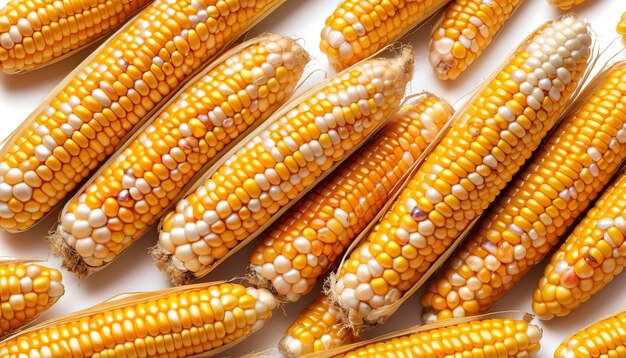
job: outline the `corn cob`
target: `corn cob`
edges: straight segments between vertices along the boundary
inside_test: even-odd
[[[626,41],[626,12],[624,12],[621,17],[621,19],[616,28],[618,34],[622,35],[624,40]]]
[[[626,192],[626,174],[621,174],[619,178],[607,189],[586,216],[578,225],[562,246],[555,252],[545,270],[533,295],[533,309],[539,318],[547,320],[552,318],[565,316],[575,309],[610,282],[624,269],[626,253],[625,237],[626,231],[626,203],[624,199]],[[619,137],[624,137],[626,130],[622,129]]]
[[[88,60],[51,94],[50,98],[32,114],[5,145],[0,156],[0,227],[10,231],[22,231],[32,226],[55,206],[113,152],[134,127],[154,111],[206,62],[253,24],[285,0],[251,0],[240,3],[232,0],[181,0],[177,1],[157,1],[148,7]]]
[[[626,325],[626,313],[622,312],[593,324],[577,332],[563,341],[554,353],[554,358],[573,358],[577,357],[594,358],[622,357],[626,356],[626,332],[623,327]]]
[[[494,1],[472,0],[454,0],[447,8],[440,21],[433,31],[431,37],[429,55],[430,63],[440,79],[456,79],[476,59],[491,42],[503,25],[507,21],[522,2],[522,0],[506,0]]]
[[[103,268],[118,256],[148,229],[165,209],[173,203],[189,182],[207,166],[209,161],[220,156],[228,146],[271,115],[292,93],[308,59],[306,52],[292,40],[276,35],[269,35],[252,40],[225,56],[223,60],[178,95],[136,138],[125,145],[121,155],[113,160],[70,201],[61,214],[57,233],[52,238],[53,249],[64,257],[65,265],[81,277]]]
[[[105,36],[134,15],[140,9],[152,1],[150,0],[93,0],[89,1],[71,0],[67,1],[45,0],[24,1],[20,0],[11,0],[0,11],[0,69],[7,73],[17,73],[35,69],[44,66],[60,59],[92,43]]]
[[[7,358],[36,357],[174,357],[209,356],[217,354],[242,340],[259,329],[269,320],[276,305],[274,297],[264,289],[247,288],[238,284],[224,283],[205,283],[186,287],[170,289],[154,293],[133,294],[54,320],[43,323],[9,338],[0,344],[0,356]]]
[[[575,6],[581,4],[587,0],[548,0],[548,3],[552,6],[558,7],[563,10],[568,10]]]
[[[318,278],[330,269],[350,243],[370,222],[383,207],[396,186],[402,181],[410,167],[418,159],[452,114],[453,110],[446,102],[430,94],[423,94],[403,106],[377,138],[330,175],[284,216],[273,225],[274,229],[262,239],[250,257],[250,271],[257,282],[262,282],[264,286],[270,286],[281,298],[295,302],[315,286]],[[286,272],[277,272],[274,263],[286,260],[293,269]]]
[[[63,277],[59,271],[24,260],[0,258],[0,337],[4,336],[11,332],[24,326],[32,321],[40,314],[51,307],[64,293],[64,288],[61,282]]]
[[[331,16],[327,20],[321,34],[320,50],[328,56],[330,64],[338,71],[348,67],[366,58],[380,50],[386,45],[396,41],[415,26],[424,21],[450,0],[342,0]]]
[[[258,134],[247,138],[247,144],[240,147],[193,192],[178,203],[176,208],[164,217],[160,231],[159,244],[151,251],[158,266],[167,273],[174,284],[183,284],[206,274],[228,254],[233,253],[267,226],[299,196],[304,194],[335,165],[366,141],[386,120],[387,116],[396,110],[412,70],[413,51],[406,47],[400,56],[393,58],[376,58],[363,62],[335,77],[287,110],[277,113]],[[277,273],[291,270],[291,262],[275,262]]]
[[[587,67],[591,41],[590,31],[585,22],[572,15],[548,23],[534,33],[477,94],[462,111],[458,112],[450,130],[421,166],[380,222],[355,249],[340,268],[333,290],[338,304],[346,310],[352,326],[358,329],[364,324],[371,324],[382,321],[417,287],[418,282],[437,260],[489,205],[539,144],[565,107]]]
[[[374,357],[381,358],[386,357],[442,358],[453,357],[473,358],[496,357],[534,357],[540,349],[541,329],[537,326],[529,323],[525,320],[506,319],[488,319],[450,324],[446,326],[429,329],[425,327],[417,327],[417,332],[412,333],[410,328],[405,334],[388,339],[374,340],[370,343],[363,343],[342,350],[340,354],[334,354],[329,356],[346,358],[353,357]]]
[[[431,283],[422,299],[425,310],[424,316],[426,321],[474,315],[484,312],[518,281],[556,245],[565,232],[596,198],[620,167],[620,163],[626,158],[626,113],[622,108],[626,98],[626,69],[620,68],[607,74],[601,85],[586,102],[578,113],[562,123],[532,162],[491,208],[478,228],[448,262],[442,276]]]
[[[288,329],[279,344],[279,349],[282,354],[289,357],[299,357],[310,353],[327,351],[334,348],[343,346],[352,343],[355,339],[351,330],[343,324],[342,312],[338,308],[333,305],[331,300],[325,294],[320,294],[300,315]]]

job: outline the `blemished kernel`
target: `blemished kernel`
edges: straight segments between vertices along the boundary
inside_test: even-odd
[[[322,352],[352,343],[355,339],[352,331],[343,324],[342,318],[342,314],[324,294],[320,294],[314,301],[310,303],[307,307],[291,325],[287,330],[279,344],[279,348],[280,352],[288,357],[299,357],[309,353]]]
[[[609,283],[625,268],[626,247],[624,237],[626,233],[626,203],[624,199],[626,192],[626,174],[621,174],[606,190],[562,245],[554,254],[546,267],[533,296],[533,309],[539,318],[546,320],[567,315],[589,299]]]
[[[183,284],[208,273],[222,257],[242,247],[239,243],[258,233],[259,229],[276,217],[277,212],[291,203],[294,198],[310,189],[317,179],[365,142],[397,108],[402,97],[412,68],[412,50],[406,47],[402,53],[391,58],[375,58],[365,61],[330,79],[328,83],[296,104],[288,104],[284,114],[275,115],[260,132],[243,145],[190,194],[179,202],[175,209],[166,215],[162,221],[158,245],[151,251],[158,266],[167,273],[174,284]],[[292,262],[279,256],[274,261],[277,272],[286,273],[292,269]],[[335,219],[330,229],[337,233],[343,225]]]
[[[291,96],[308,60],[308,54],[292,40],[276,35],[268,35],[252,40],[184,89],[135,139],[126,144],[121,154],[101,171],[63,210],[56,233],[52,240],[53,248],[63,256],[65,265],[80,276],[85,276],[106,266],[140,237],[179,196],[196,175],[240,138],[266,119]],[[271,80],[278,81],[277,88],[271,92],[266,89]],[[205,248],[196,244],[198,252]]]
[[[61,274],[58,270],[21,260],[2,258],[0,264],[0,338],[26,325],[34,320],[42,313],[54,305],[64,293]]]
[[[448,2],[450,0],[342,0],[331,16],[328,17],[321,34],[320,50],[328,56],[330,64],[338,71],[348,67],[370,56],[389,44],[397,40]]]
[[[347,311],[353,325],[373,324],[387,318],[397,303],[469,226],[475,218],[479,217],[530,156],[553,125],[565,107],[587,67],[592,39],[586,23],[574,16],[567,16],[547,24],[531,36],[528,42],[524,43],[492,81],[486,84],[469,103],[465,111],[456,115],[457,119],[440,143],[427,158],[374,230],[350,255],[339,269],[334,290],[339,305]],[[369,299],[358,299],[355,294],[359,282],[353,278],[359,270],[369,270],[371,278],[365,282],[376,293]],[[560,56],[562,64],[552,73],[544,73],[542,64]],[[402,273],[392,268],[393,260],[403,256],[409,261],[408,269]],[[416,250],[418,254],[410,258],[404,256],[405,246]],[[539,78],[548,80],[550,87],[541,90]],[[502,84],[510,80],[517,84],[508,91]],[[479,272],[483,264],[478,261],[472,263],[472,268]],[[577,45],[570,50],[562,51],[566,43]],[[405,230],[409,235],[396,235],[399,229]],[[473,292],[464,290],[467,301]],[[507,257],[515,255],[514,250],[507,250]],[[388,250],[394,246],[400,246],[401,250]]]
[[[466,323],[461,323],[394,338],[388,340],[362,345],[342,354],[333,357],[351,358],[364,357],[455,357],[472,358],[495,357],[534,357],[540,349],[540,340],[542,336],[542,332],[540,328],[523,320],[503,319],[487,319],[480,321],[473,321]]]
[[[281,4],[283,0],[252,0],[240,3],[227,0],[211,0],[207,1],[182,0],[178,1],[157,1],[147,7],[97,53],[72,77],[68,77],[62,86],[52,94],[50,101],[32,114],[4,146],[0,160],[0,227],[10,231],[22,231],[31,227],[60,202],[112,153],[125,137],[210,59],[272,9]],[[231,7],[232,11],[215,11],[221,7]],[[197,37],[202,40],[194,46],[189,45]]]
[[[23,357],[142,357],[174,357],[207,356],[216,354],[215,350],[231,346],[260,329],[270,319],[277,302],[269,292],[263,289],[247,288],[238,284],[224,283],[207,283],[179,288],[174,288],[151,294],[140,293],[47,322],[43,323],[0,343],[0,356],[12,358]]]
[[[90,1],[72,0],[67,1],[41,0],[26,1],[18,0],[12,0],[7,2],[4,8],[0,9],[0,69],[7,73],[18,73],[35,69],[44,66],[60,59],[94,42],[110,33],[130,18],[152,0],[94,0]]]
[[[262,238],[251,255],[249,272],[274,290],[280,297],[290,301],[296,301],[315,286],[318,279],[332,267],[355,237],[364,229],[383,207],[396,186],[404,179],[408,170],[421,155],[452,115],[453,110],[446,102],[430,94],[422,94],[406,104],[391,118],[390,122],[379,135],[351,158],[290,209],[290,213],[282,216]],[[274,264],[277,259],[291,261],[291,270],[282,273]],[[335,223],[340,224],[334,232]]]
[[[579,5],[586,1],[587,0],[547,0],[550,5],[553,6],[558,7],[563,10],[568,10],[575,6]]]
[[[503,25],[521,4],[523,0],[488,1],[480,0],[454,0],[448,6],[436,28],[432,31],[429,54],[430,63],[440,79],[455,79],[488,47]]]
[[[589,326],[575,333],[563,341],[554,353],[554,358],[562,358],[585,357],[591,358],[612,357],[622,357],[626,352],[626,331],[623,329],[626,324],[626,313],[620,313],[608,318],[604,319]]]
[[[626,157],[626,113],[622,105],[626,100],[626,70],[619,68],[603,74],[604,78],[599,88],[587,98],[578,113],[563,121],[533,160],[496,202],[478,225],[478,229],[466,240],[442,269],[442,275],[431,283],[422,298],[424,309],[424,320],[428,322],[449,317],[462,317],[483,313],[529,271],[543,259],[560,240],[567,230],[597,197],[615,174]],[[608,229],[613,226],[610,219],[601,222]],[[470,273],[462,281],[457,279],[464,272]],[[468,300],[463,298],[462,292],[471,292]],[[553,213],[547,221],[544,213]],[[471,307],[476,309],[470,312],[465,307]],[[593,177],[590,181],[583,180],[588,176]]]

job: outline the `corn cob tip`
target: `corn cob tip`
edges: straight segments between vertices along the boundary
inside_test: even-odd
[[[184,267],[176,267],[175,261],[171,260],[171,256],[170,252],[166,250],[158,244],[149,249],[149,253],[152,257],[158,269],[165,273],[173,285],[178,286],[186,285],[192,282],[197,278],[193,272],[188,270]]]
[[[63,267],[74,274],[74,275],[80,279],[84,279],[91,275],[95,271],[87,265],[81,256],[71,247],[67,244],[63,237],[63,227],[58,226],[46,239],[50,242],[51,253],[61,258]]]
[[[319,353],[331,350],[352,343],[356,340],[350,327],[345,324],[347,320],[342,310],[334,305],[330,297],[322,293],[302,311],[300,315],[291,325],[287,330],[279,343],[278,348],[283,355],[292,358],[300,357],[312,353]]]
[[[31,261],[18,259],[0,258],[0,304],[1,309],[0,316],[0,337],[5,336],[31,322],[40,314],[55,304],[65,292],[61,274],[58,270],[34,263]]]

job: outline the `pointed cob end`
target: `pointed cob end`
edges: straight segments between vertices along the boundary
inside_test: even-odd
[[[169,252],[158,244],[150,249],[149,248],[149,253],[154,260],[157,267],[168,276],[173,285],[180,286],[189,284],[195,280],[196,276],[190,271],[183,267],[182,268],[175,265]]]
[[[64,238],[63,228],[59,226],[55,229],[53,229],[47,238],[50,243],[52,253],[62,259],[62,266],[82,280],[86,278],[95,272],[70,245],[69,246]]]

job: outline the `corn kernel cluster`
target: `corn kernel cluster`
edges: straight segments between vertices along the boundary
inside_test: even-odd
[[[533,295],[533,309],[539,318],[544,319],[565,316],[575,309],[610,282],[624,269],[626,254],[626,183],[626,174],[621,174],[619,178],[608,188],[551,259],[545,270]]]
[[[626,156],[626,112],[622,106],[626,101],[626,69],[616,69],[608,74],[601,86],[586,101],[578,113],[564,121],[547,142],[542,150],[491,208],[478,228],[449,261],[444,269],[442,277],[432,282],[422,300],[425,307],[426,321],[473,315],[484,312],[541,260],[557,244],[564,233],[597,197],[619,168]]]
[[[407,103],[391,119],[391,123],[384,128],[380,134],[321,183],[284,216],[273,225],[273,229],[260,241],[250,258],[250,271],[262,280],[267,281],[278,294],[290,301],[296,301],[314,287],[319,277],[332,267],[355,237],[363,230],[385,205],[395,186],[399,184],[411,166],[436,136],[453,112],[452,108],[444,101],[428,93],[416,98],[415,103]],[[290,270],[284,272],[284,266],[289,266]]]
[[[276,35],[270,35],[254,40],[219,64],[188,87],[166,108],[132,141],[125,146],[122,153],[80,192],[61,214],[58,234],[63,242],[52,245],[62,245],[61,251],[67,250],[65,263],[80,275],[103,267],[114,259],[152,225],[163,211],[173,203],[185,187],[206,165],[210,160],[219,156],[230,144],[271,115],[292,93],[308,59],[306,52],[292,40]],[[72,264],[75,255],[81,263]]]
[[[281,0],[251,0],[244,2],[225,0],[180,0],[176,1],[157,1],[144,10],[73,76],[53,94],[50,101],[35,112],[5,145],[0,158],[0,227],[10,231],[22,231],[32,226],[55,206],[115,150],[125,136],[130,132],[208,60],[266,13],[268,8],[277,5]]]
[[[283,115],[270,119],[270,123],[231,156],[192,193],[179,202],[175,210],[165,216],[160,230],[159,245],[152,251],[157,263],[177,285],[206,274],[214,264],[274,217],[276,213],[298,196],[312,187],[316,180],[366,141],[396,109],[403,95],[412,67],[412,51],[407,48],[399,56],[392,58],[375,58],[361,63],[334,78]],[[275,262],[277,272],[287,272],[292,268],[289,260]]]
[[[0,68],[9,74],[34,69],[54,61],[97,40],[106,35],[135,14],[140,9],[152,0],[93,0],[89,1],[73,0],[66,1],[44,0],[23,1],[19,0],[11,0],[0,11]]]
[[[276,304],[274,297],[267,291],[262,289],[247,288],[237,284],[224,283],[197,285],[163,294],[145,297],[141,293],[136,300],[122,300],[110,308],[104,303],[104,309],[87,310],[34,327],[0,343],[0,356],[9,358],[28,357],[184,357],[195,355],[214,355],[213,351],[233,344],[261,328],[271,316]]]
[[[433,30],[430,45],[429,56],[430,62],[436,73],[442,79],[455,79],[476,59],[491,42],[506,21],[521,4],[523,0],[490,1],[478,0],[454,0],[447,8],[438,26]]]
[[[64,293],[61,273],[57,270],[36,264],[9,260],[0,262],[0,337],[4,336],[11,332],[24,326],[32,321],[40,314],[55,304]]]
[[[355,339],[351,330],[344,325],[342,313],[325,294],[320,294],[300,315],[288,329],[278,345],[281,353],[289,357],[299,357],[311,353],[327,351],[334,348],[343,346],[352,343]]]
[[[613,357],[622,357],[626,355],[626,331],[623,330],[626,323],[626,313],[621,313],[596,323],[577,332],[563,341],[554,353],[554,358],[564,358],[583,357],[590,358]]]
[[[383,319],[385,315],[370,319],[368,315],[377,308],[380,313],[399,300],[450,246],[475,218],[480,216],[537,147],[563,110],[587,66],[592,39],[586,23],[574,16],[568,16],[547,24],[535,33],[514,55],[458,116],[451,129],[428,157],[378,225],[341,266],[334,289],[339,304],[348,311],[354,325],[363,324],[353,317],[358,317],[367,325]]]
[[[395,41],[416,25],[425,20],[450,0],[342,0],[332,15],[328,18],[322,31],[320,47],[322,52],[327,54],[330,64],[338,71],[354,64],[377,52],[386,45]]]
[[[480,321],[473,321],[425,331],[376,343],[372,343],[334,357],[352,358],[381,357],[435,357],[439,358],[450,357],[476,358],[489,357],[534,357],[540,349],[541,329],[523,320],[501,319],[488,319]]]

